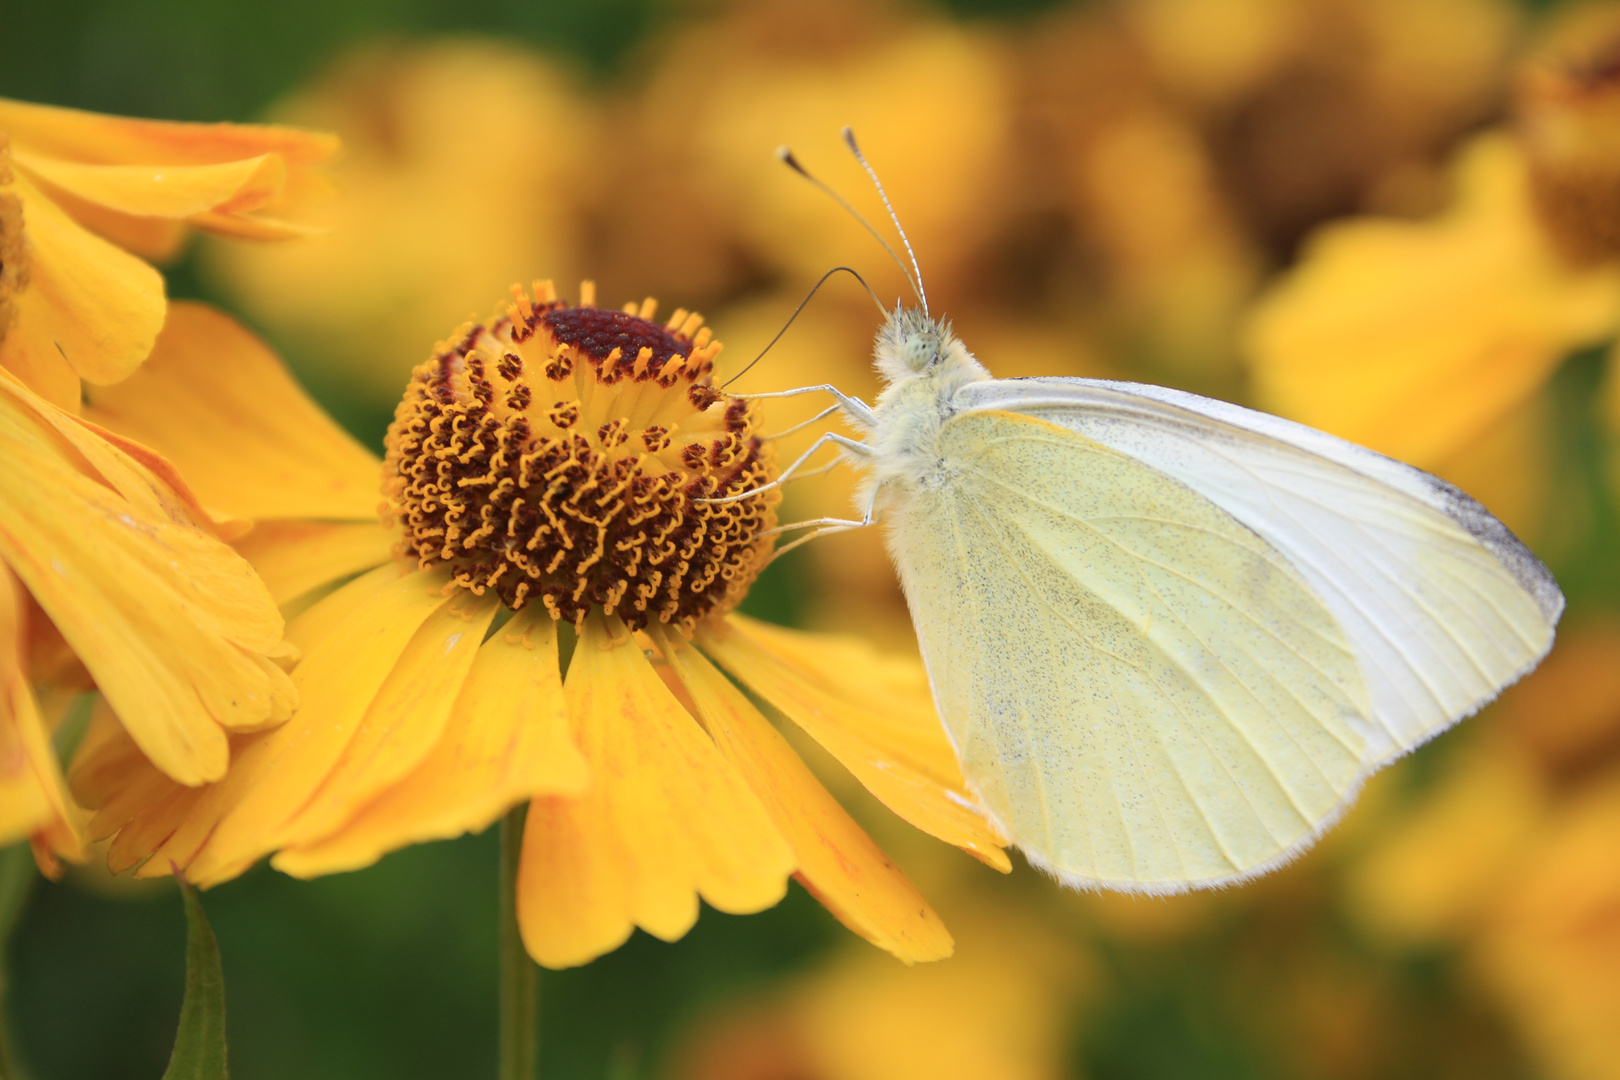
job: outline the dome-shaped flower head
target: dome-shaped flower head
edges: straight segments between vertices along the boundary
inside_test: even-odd
[[[531,798],[518,883],[519,921],[531,955],[549,967],[583,963],[623,942],[635,926],[672,941],[693,925],[700,896],[722,911],[753,912],[779,901],[792,874],[853,930],[908,961],[948,955],[951,939],[925,901],[822,786],[729,674],[816,739],[887,805],[916,826],[1006,870],[1000,839],[974,807],[933,709],[919,663],[881,657],[865,643],[774,628],[733,611],[771,554],[776,528],[775,456],[752,404],[717,390],[712,367],[720,346],[688,311],[655,323],[652,300],[619,311],[594,307],[591,286],[571,305],[542,281],[490,321],[465,325],[414,373],[387,439],[384,512],[398,555],[329,591],[342,574],[361,569],[329,555],[330,532],[285,528],[252,553],[271,581],[296,579],[308,593],[287,634],[303,655],[292,675],[302,706],[288,725],[238,739],[231,772],[220,783],[192,790],[164,781],[113,726],[95,731],[74,766],[75,791],[98,811],[91,835],[113,835],[112,865],[162,874],[172,862],[205,886],[237,876],[262,856],[298,877],[358,868],[405,844],[482,829],[513,805]],[[165,446],[182,463],[205,448]]]

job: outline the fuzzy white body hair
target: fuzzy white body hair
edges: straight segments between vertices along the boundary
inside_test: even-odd
[[[869,476],[856,498],[863,504],[870,500],[871,485],[901,498],[914,489],[937,486],[941,479],[942,461],[936,446],[941,427],[957,411],[952,401],[960,387],[992,378],[943,321],[931,319],[918,310],[897,307],[877,334],[873,362],[885,384],[875,403],[876,426],[866,440],[874,451]]]

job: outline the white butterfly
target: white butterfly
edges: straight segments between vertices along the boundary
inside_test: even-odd
[[[940,716],[980,805],[1030,860],[1069,885],[1161,894],[1246,880],[1298,855],[1345,811],[1368,775],[1481,707],[1538,663],[1550,647],[1565,600],[1547,568],[1503,525],[1464,493],[1430,474],[1288,420],[1184,392],[1141,384],[1077,378],[993,379],[942,321],[929,317],[919,277],[913,282],[921,308],[896,307],[878,335],[874,359],[886,385],[873,408],[826,385],[754,397],[828,391],[864,440],[827,433],[782,478],[830,441],[869,472],[862,519],[806,522],[823,532],[883,521],[918,634]]]

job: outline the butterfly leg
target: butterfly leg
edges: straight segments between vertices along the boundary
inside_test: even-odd
[[[862,520],[827,518],[809,520],[776,527],[760,535],[772,535],[802,528],[811,528],[810,532],[774,550],[766,565],[787,552],[819,536],[868,527],[876,521],[876,502],[880,485],[873,484]]]
[[[830,394],[836,399],[838,406],[861,427],[872,428],[876,426],[876,418],[872,408],[859,399],[845,394],[830,384],[821,384],[782,391],[753,394],[732,395],[735,399],[748,400],[757,400],[798,396],[808,393],[822,392]]]
[[[780,474],[777,479],[745,492],[718,498],[693,500],[700,503],[727,503],[747,498],[780,486],[789,479],[815,454],[826,444],[832,443],[862,458],[870,458],[873,452],[871,448],[862,442],[837,433],[828,432],[822,435],[797,459]]]
[[[761,437],[762,441],[771,441],[779,439],[813,425],[825,419],[842,408],[841,404],[834,404],[811,418],[781,431]]]

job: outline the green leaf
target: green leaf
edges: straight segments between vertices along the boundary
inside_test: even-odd
[[[225,1030],[225,1006],[223,977],[218,946],[194,889],[181,878],[179,882],[184,902],[187,922],[187,980],[175,1045],[162,1080],[225,1080],[228,1075]]]

